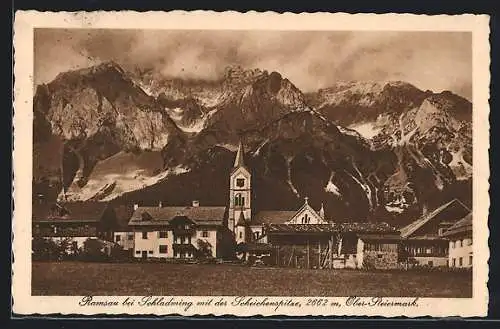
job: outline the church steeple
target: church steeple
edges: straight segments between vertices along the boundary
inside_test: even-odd
[[[244,165],[244,150],[242,141],[240,139],[237,153],[234,164],[234,168],[243,167]]]
[[[230,176],[229,206],[228,227],[237,237],[241,234],[236,232],[239,223],[242,219],[244,224],[251,222],[252,218],[251,209],[252,211],[251,184],[251,174],[249,170],[245,165],[244,160],[244,149],[242,141],[240,140],[238,148],[234,162],[234,166],[231,171]]]

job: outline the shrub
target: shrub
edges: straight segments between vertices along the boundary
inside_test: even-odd
[[[84,243],[82,258],[83,260],[92,261],[103,261],[108,259],[109,257],[104,251],[105,246],[103,242],[97,239],[93,238],[88,238]]]

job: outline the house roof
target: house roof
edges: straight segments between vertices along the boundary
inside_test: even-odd
[[[320,233],[341,232],[364,233],[393,233],[397,234],[398,232],[395,228],[386,223],[374,223],[367,222],[363,223],[339,223],[317,224],[270,224],[267,231],[269,234],[276,233]]]
[[[182,216],[187,217],[198,225],[222,225],[226,211],[226,206],[213,206],[209,207],[203,206],[192,207],[191,205],[186,207],[139,207],[133,212],[128,225],[168,225],[171,220],[177,217]]]
[[[400,238],[399,234],[387,234],[381,233],[383,234],[360,234],[359,233],[358,238],[365,241],[381,241],[379,240],[386,241],[396,241],[400,240]]]
[[[454,199],[447,203],[446,203],[427,214],[421,217],[415,221],[404,227],[400,230],[402,238],[408,238],[415,232],[420,228],[433,219],[438,215],[444,211],[453,207],[458,208],[463,210],[461,212],[465,214],[471,211],[463,203],[456,199]]]
[[[36,222],[99,222],[102,218],[107,208],[107,203],[101,202],[66,202],[62,203],[42,203],[44,204],[36,203],[32,205],[32,220]]]
[[[442,234],[445,236],[450,236],[462,233],[468,232],[472,232],[472,225],[473,227],[472,218],[472,213],[467,214],[465,217],[458,221],[446,231]]]
[[[284,223],[290,219],[295,215],[297,211],[292,211],[272,210],[267,211],[261,211],[256,214],[252,221],[252,225],[259,224],[280,224]]]

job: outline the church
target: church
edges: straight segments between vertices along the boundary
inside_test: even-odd
[[[182,207],[161,206],[161,202],[157,207],[140,207],[136,205],[128,225],[134,232],[134,257],[143,259],[154,258],[166,259],[171,258],[191,259],[203,252],[214,258],[226,258],[236,254],[240,259],[260,259],[264,257],[273,265],[309,268],[357,268],[366,267],[368,263],[374,268],[396,268],[398,260],[399,233],[396,229],[385,223],[334,223],[326,218],[323,205],[317,211],[308,202],[308,198],[304,197],[304,203],[298,210],[262,210],[254,213],[252,205],[252,171],[245,164],[244,144],[240,141],[232,170],[229,174],[229,199],[228,205],[206,207],[196,200],[190,206]]]

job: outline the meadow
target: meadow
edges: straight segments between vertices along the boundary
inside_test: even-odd
[[[371,271],[349,270],[316,270],[285,268],[270,268],[220,264],[215,265],[148,263],[99,263],[77,262],[32,262],[32,295],[141,295],[184,296],[197,295],[270,296],[364,296],[399,297],[443,297],[452,298],[472,296],[472,272],[412,271]]]

